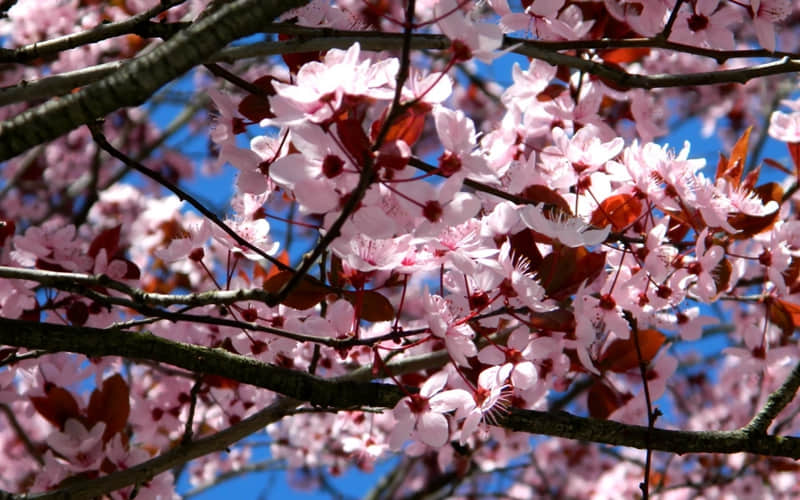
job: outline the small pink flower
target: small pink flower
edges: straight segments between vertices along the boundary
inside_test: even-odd
[[[61,455],[70,459],[73,467],[80,471],[97,468],[103,460],[103,447],[102,438],[106,425],[103,421],[98,423],[88,431],[78,420],[71,418],[66,421],[63,432],[55,431],[48,437],[47,442],[50,447]]]
[[[550,238],[555,239],[567,246],[575,248],[582,246],[598,245],[605,241],[610,233],[611,224],[602,229],[593,229],[579,218],[564,216],[561,211],[556,219],[549,219],[543,214],[542,209],[539,205],[530,205],[523,208],[520,212],[520,216],[527,227]]]
[[[793,3],[789,0],[751,0],[750,5],[750,14],[752,18],[758,39],[762,46],[769,51],[775,51],[775,24],[787,18],[791,12]]]
[[[450,436],[448,420],[445,414],[454,410],[465,411],[475,405],[471,393],[461,389],[442,391],[447,382],[448,374],[442,371],[432,376],[422,384],[419,394],[414,394],[402,399],[392,411],[397,422],[390,436],[390,448],[396,450],[412,435],[421,442],[431,447],[438,448],[446,444]]]
[[[495,52],[502,46],[503,35],[499,26],[495,24],[483,23],[475,23],[462,12],[456,0],[440,0],[434,8],[435,15],[439,18],[438,24],[442,32],[454,42],[454,47],[460,46],[467,50],[466,54],[457,53],[457,57],[464,60],[474,57],[489,64],[496,56]]]

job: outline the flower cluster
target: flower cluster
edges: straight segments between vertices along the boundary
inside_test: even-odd
[[[6,162],[0,176],[0,320],[56,324],[75,332],[140,330],[181,344],[195,360],[226,356],[249,368],[269,365],[286,375],[270,391],[214,371],[199,373],[153,359],[93,357],[8,345],[0,355],[0,490],[32,494],[114,474],[231,428],[236,431],[264,409],[288,404],[280,395],[307,397],[267,427],[271,458],[292,470],[301,486],[315,486],[322,471],[338,475],[353,465],[366,472],[391,455],[402,458],[386,496],[440,486],[437,477],[453,477],[453,495],[476,496],[487,483],[467,476],[519,467],[508,490],[513,497],[615,498],[638,495],[643,477],[669,497],[796,497],[798,467],[775,456],[760,461],[715,455],[657,458],[654,472],[637,451],[602,452],[586,443],[532,439],[505,424],[513,412],[560,410],[647,427],[662,417],[679,429],[716,431],[746,426],[793,371],[799,352],[793,335],[800,324],[800,228],[797,187],[800,170],[800,100],[792,86],[771,77],[756,79],[740,59],[800,50],[800,32],[780,22],[797,17],[798,7],[783,0],[720,0],[623,2],[418,0],[412,13],[400,2],[313,0],[269,27],[283,44],[305,48],[259,64],[207,65],[190,83],[209,95],[204,109],[187,105],[185,122],[156,126],[151,119],[162,105],[122,111]],[[3,86],[148,53],[149,38],[226,10],[215,2],[22,1],[10,8],[0,24],[13,64],[0,68]],[[17,64],[35,42],[94,29],[93,36],[149,8],[154,17],[113,38],[33,57],[29,66]],[[247,467],[256,455],[247,441],[223,454],[207,455],[187,468],[190,484],[201,488]],[[183,190],[193,176],[234,172],[234,189],[219,211]],[[700,134],[716,132],[722,146],[716,166],[698,153],[698,142],[667,145],[669,125],[692,117]],[[110,494],[111,498],[177,498],[178,477],[167,471]],[[393,389],[380,407],[337,405],[373,394],[340,394],[329,388],[367,381],[375,391]],[[798,402],[790,402],[775,421],[776,433],[799,431]],[[309,44],[314,33],[349,39],[342,49]],[[761,140],[789,148],[786,157],[759,157]],[[507,57],[509,51],[530,57],[528,62],[484,67]],[[198,141],[209,149],[199,169],[189,155]],[[37,103],[20,101],[0,111],[7,119]],[[170,136],[177,129],[190,134],[185,146]],[[158,96],[166,102],[179,93],[180,85]],[[131,171],[147,174],[147,180],[127,180]],[[764,121],[763,104],[779,107]],[[697,348],[708,338],[719,339],[713,348]],[[778,59],[760,69],[767,73],[783,63]]]

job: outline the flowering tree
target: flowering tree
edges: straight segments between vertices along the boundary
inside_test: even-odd
[[[796,100],[800,4],[786,0],[538,0],[277,1],[263,0],[4,0],[1,10],[0,160],[0,465],[1,498],[173,498],[181,475],[199,489],[260,468],[285,467],[306,487],[324,486],[327,476],[393,459],[393,470],[376,485],[369,498],[467,497],[554,498],[798,498],[800,359],[794,333],[800,323],[800,229],[797,188],[800,169],[800,100]],[[674,126],[690,118],[725,144],[715,165],[693,156],[689,144],[659,145]],[[223,207],[202,200],[196,179],[236,168],[234,193]],[[761,158],[766,140],[787,144],[775,158]],[[269,458],[253,449],[268,439]]]

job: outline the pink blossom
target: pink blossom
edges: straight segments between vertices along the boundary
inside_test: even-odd
[[[448,376],[446,372],[440,371],[426,380],[420,388],[420,392],[409,396],[399,401],[393,410],[393,414],[396,420],[396,425],[392,431],[389,439],[390,449],[398,450],[406,440],[412,436],[427,445],[436,448],[443,446],[449,440],[450,430],[446,414],[452,411],[461,409],[462,412],[475,405],[470,393],[462,389],[443,390],[447,382]]]
[[[778,140],[789,143],[796,143],[800,142],[800,108],[799,103],[794,101],[783,101],[783,104],[791,107],[794,110],[788,114],[782,111],[775,111],[771,114],[769,127],[768,131],[770,136]]]
[[[775,23],[782,21],[791,13],[792,6],[790,0],[751,0],[750,5],[750,15],[752,16],[754,25],[759,42],[767,51],[775,51]]]
[[[605,241],[610,233],[611,224],[602,229],[594,229],[577,217],[564,216],[560,211],[554,220],[545,216],[540,205],[530,205],[525,207],[519,212],[523,221],[528,227],[541,234],[559,241],[563,244],[570,247],[591,246],[600,244]]]
[[[103,421],[94,425],[91,430],[87,430],[78,420],[71,418],[65,422],[64,431],[55,431],[48,437],[47,442],[50,447],[61,455],[70,459],[75,471],[98,468],[104,456],[102,438],[106,425]]]
[[[456,0],[439,0],[434,9],[434,15],[439,18],[438,24],[442,32],[456,45],[456,42],[468,50],[467,54],[458,53],[456,57],[462,57],[466,60],[474,57],[484,62],[490,62],[495,56],[494,52],[502,46],[502,32],[498,25],[486,23],[475,23],[462,13]]]
[[[733,49],[734,45],[733,33],[731,27],[740,21],[740,16],[738,11],[727,5],[719,6],[719,0],[698,0],[693,6],[693,10],[681,9],[670,36],[672,40],[691,45],[712,47],[722,49]]]
[[[278,124],[297,124],[307,120],[316,123],[323,123],[329,120],[341,106],[345,95],[358,96],[387,100],[393,96],[394,75],[398,67],[398,61],[392,57],[373,64],[370,59],[361,59],[360,43],[355,43],[346,51],[332,49],[327,52],[322,62],[311,61],[299,69],[293,84],[277,82],[273,84],[277,95],[270,97],[270,107],[277,118],[265,119],[261,125]]]

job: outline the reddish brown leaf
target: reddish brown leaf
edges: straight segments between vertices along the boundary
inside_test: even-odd
[[[599,51],[597,52],[603,60],[607,62],[619,64],[624,63],[629,63],[639,61],[650,54],[651,49],[647,47],[635,47],[633,48],[621,48]]]
[[[522,198],[536,204],[545,203],[545,208],[550,207],[558,209],[567,215],[572,215],[569,205],[561,195],[547,186],[537,184],[526,187],[520,194]]]
[[[534,232],[529,229],[525,229],[513,235],[509,238],[510,248],[513,254],[518,257],[525,257],[528,261],[529,265],[529,269],[536,269],[541,263],[543,257],[537,247],[534,238]]]
[[[374,290],[368,290],[366,291],[349,291],[344,293],[344,298],[352,304],[360,312],[360,319],[372,322],[385,321],[389,321],[395,318],[395,312],[391,303],[385,296]]]
[[[755,189],[756,184],[760,175],[761,165],[759,165],[746,174],[740,186],[740,190],[751,190]]]
[[[283,53],[281,56],[292,74],[296,74],[302,65],[308,62],[320,60],[321,52],[297,52],[295,53]],[[294,38],[293,36],[285,34],[279,34],[278,39],[282,41]]]
[[[88,255],[95,259],[101,249],[105,249],[107,257],[110,259],[117,253],[121,229],[121,225],[116,225],[118,226],[101,231],[94,239],[90,245],[88,252]]]
[[[575,319],[573,313],[564,308],[558,308],[554,310],[540,313],[536,312],[531,312],[529,319],[529,327],[542,330],[568,332],[572,332],[575,327]]]
[[[269,270],[264,270],[264,268],[260,266],[256,266],[254,273],[254,278],[261,278],[262,284],[274,276],[281,272],[279,266],[275,265],[272,265]],[[280,262],[288,266],[289,264],[289,253],[285,250],[278,255],[276,259]]]
[[[340,288],[344,283],[343,271],[342,258],[335,254],[332,255],[329,268],[328,277],[329,282],[333,287]]]
[[[46,396],[31,397],[32,404],[39,414],[55,426],[62,430],[66,421],[70,418],[81,419],[81,413],[78,404],[72,394],[65,389],[58,386],[53,386],[46,389]]]
[[[587,396],[587,404],[590,416],[599,419],[605,419],[633,397],[630,393],[621,394],[601,381],[597,381],[589,388]]]
[[[129,387],[121,375],[116,374],[104,380],[102,386],[92,392],[87,410],[89,427],[93,426],[99,422],[105,422],[106,426],[103,436],[104,442],[108,442],[113,436],[124,429],[127,424],[130,411],[129,392]]]
[[[741,213],[733,214],[728,217],[728,222],[740,232],[730,235],[734,239],[748,239],[755,235],[768,230],[777,222],[779,215],[779,209],[773,212],[762,216],[754,216]],[[780,204],[783,196],[783,190],[781,186],[774,182],[770,182],[757,187],[753,191],[762,201],[765,204],[771,201],[775,201]]]
[[[337,122],[337,132],[341,141],[353,160],[360,163],[364,160],[369,153],[370,146],[371,146],[369,138],[365,134],[360,121],[352,117],[348,117]]]
[[[725,178],[732,187],[737,188],[739,187],[744,168],[747,159],[749,136],[753,127],[749,127],[737,141],[731,152],[731,155],[722,171],[719,164],[715,179],[719,179],[721,177]]]
[[[783,271],[782,276],[786,285],[789,289],[789,294],[792,294],[800,292],[800,258],[792,257],[786,270]]]
[[[424,127],[426,117],[431,109],[430,105],[420,102],[408,108],[406,108],[396,117],[390,125],[384,138],[384,142],[389,142],[397,140],[402,140],[410,146],[414,145],[420,137]],[[382,128],[387,116],[388,109],[383,112],[380,118],[373,122],[370,129],[370,137],[374,141]]]
[[[727,258],[723,258],[711,272],[717,291],[721,292],[722,291],[727,290],[730,285],[730,280],[733,268],[731,264]]]
[[[253,122],[257,123],[266,118],[271,118],[275,116],[271,109],[268,97],[276,93],[272,84],[274,77],[268,75],[259,78],[252,82],[253,85],[263,90],[263,93],[258,94],[250,93],[239,103],[238,110],[241,114]]]
[[[8,237],[13,235],[15,231],[15,225],[14,221],[2,219],[0,219],[0,246],[3,246],[5,242]]]
[[[679,220],[672,217],[668,217],[667,222],[668,231],[667,232],[667,237],[671,243],[678,243],[682,241],[686,236],[691,228],[689,225],[684,223]]]
[[[791,157],[795,166],[795,174],[796,178],[800,178],[800,143],[787,143],[787,147],[789,151]]]
[[[558,83],[551,83],[542,91],[536,96],[538,102],[547,102],[551,101],[555,99],[566,91],[567,87],[562,84]]]
[[[632,194],[617,194],[603,200],[598,207],[593,213],[591,219],[591,224],[597,227],[603,228],[611,223],[613,232],[619,232],[623,231],[635,221],[640,215],[642,211],[642,205],[640,200]]]
[[[778,299],[776,299],[775,302],[779,303],[786,311],[792,323],[795,328],[800,327],[800,304],[797,304]]]
[[[282,302],[286,306],[301,310],[308,309],[315,306],[323,300],[329,291],[323,286],[315,283],[307,278],[305,278],[300,281]],[[269,292],[276,293],[290,280],[293,274],[291,271],[281,271],[264,282],[263,288]]]
[[[799,318],[797,316],[800,311],[800,306],[777,299],[768,301],[767,312],[768,320],[780,328],[784,337],[790,337],[797,326]],[[792,309],[794,310],[794,316],[793,318]]]
[[[626,339],[616,339],[610,343],[601,356],[598,365],[601,370],[610,370],[617,373],[622,373],[639,366],[639,359],[636,348],[634,336],[635,332],[631,332],[631,335]],[[665,340],[665,336],[655,329],[638,330],[638,338],[643,362],[648,363],[655,357]]]
[[[584,247],[573,248],[560,245],[556,245],[551,253],[544,258],[536,269],[537,274],[540,278],[542,285],[550,296],[557,299],[564,298],[574,293],[584,281],[592,281],[597,278],[604,268],[605,264],[605,252],[591,253]]]

